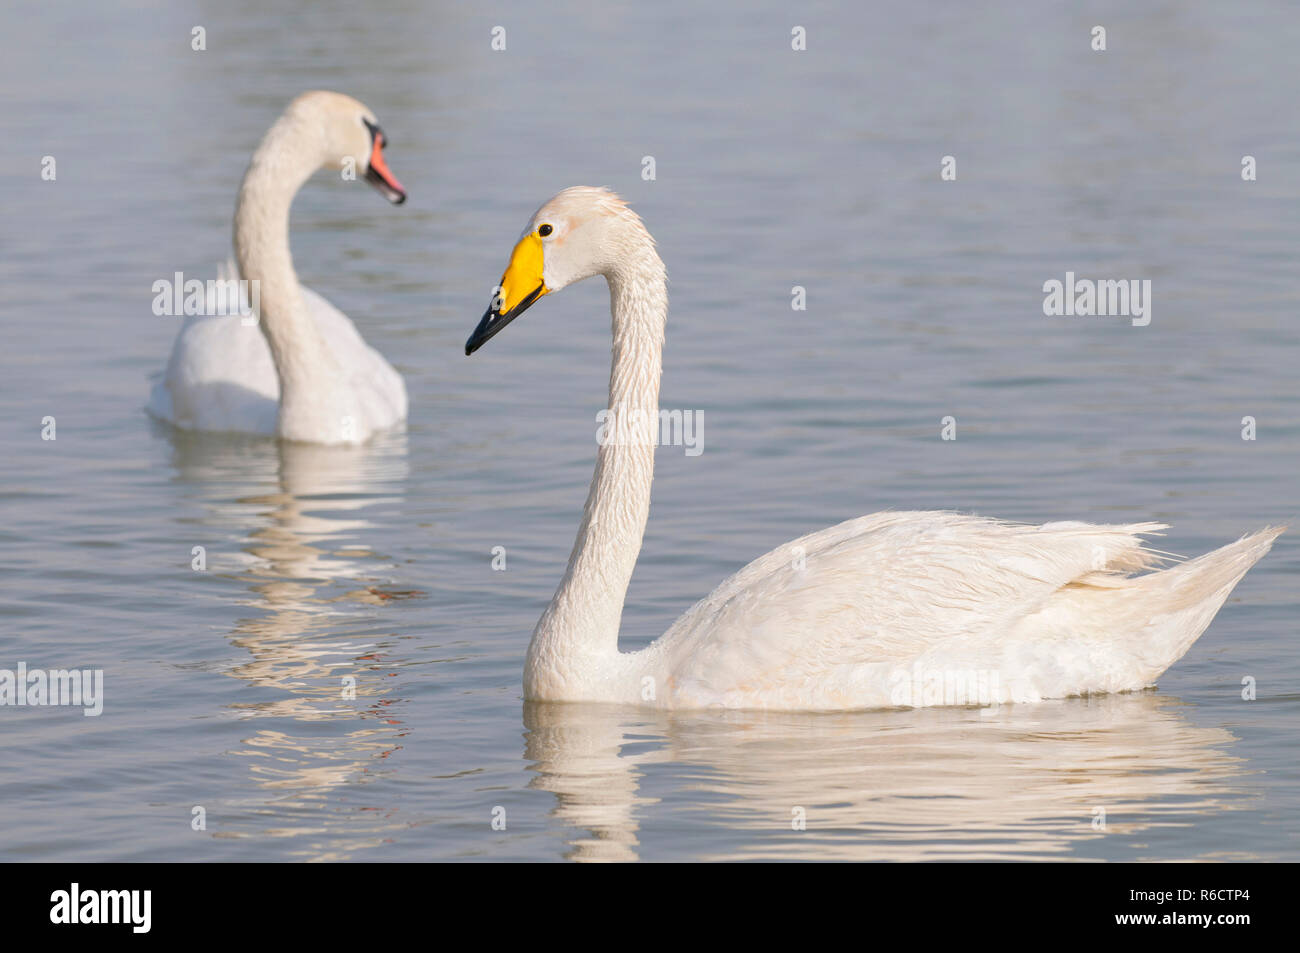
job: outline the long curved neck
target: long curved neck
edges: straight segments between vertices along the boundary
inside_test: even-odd
[[[234,247],[242,278],[259,283],[259,325],[268,342],[280,383],[279,432],[290,440],[300,435],[303,424],[319,414],[319,396],[330,392],[338,367],[306,306],[293,265],[289,247],[289,212],[295,194],[320,165],[320,150],[311,129],[285,115],[272,126],[254,154],[239,190],[234,225]]]
[[[598,447],[596,466],[580,526],[564,578],[534,631],[525,671],[525,689],[530,698],[552,697],[566,685],[577,683],[618,654],[617,643],[625,597],[640,550],[649,511],[658,428],[658,405],[667,304],[664,267],[647,234],[623,268],[607,276],[610,288],[613,334],[612,360],[605,434]]]

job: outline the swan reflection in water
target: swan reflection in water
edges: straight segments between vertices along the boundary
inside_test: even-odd
[[[247,585],[250,614],[237,622],[229,640],[243,658],[223,670],[252,689],[227,707],[232,715],[252,722],[250,734],[229,754],[246,759],[251,778],[265,793],[232,807],[239,815],[228,824],[213,824],[215,837],[306,837],[303,851],[315,859],[341,859],[358,848],[382,842],[386,832],[404,825],[386,820],[383,813],[324,812],[331,792],[343,785],[364,784],[382,760],[400,747],[404,729],[391,708],[389,670],[381,644],[392,637],[373,630],[384,622],[375,607],[417,594],[388,588],[389,558],[369,547],[367,510],[400,501],[408,473],[405,434],[388,434],[360,449],[176,433],[173,438],[179,480],[194,484],[204,513],[201,523],[243,540],[235,553],[208,553],[209,569]],[[258,825],[258,815],[273,819],[274,827]]]
[[[1179,826],[1232,807],[1242,772],[1229,731],[1198,725],[1175,696],[1149,692],[980,710],[952,708],[826,714],[652,711],[597,704],[524,704],[526,784],[540,793],[568,858],[583,861],[656,859],[688,852],[696,859],[937,860],[1091,858],[1115,853],[1105,838],[1121,836],[1139,859],[1143,842],[1169,841]],[[367,805],[366,786],[385,777],[386,758],[405,743],[389,674],[402,662],[390,653],[402,592],[392,590],[390,561],[371,536],[378,509],[401,500],[408,474],[405,439],[399,435],[357,451],[183,435],[176,438],[175,466],[201,509],[200,525],[231,542],[209,550],[209,571],[245,591],[247,610],[228,636],[236,655],[220,669],[244,684],[224,711],[250,726],[228,753],[245,766],[253,785],[208,814],[212,836],[231,839],[296,838],[290,853],[312,859],[347,859],[413,826],[387,796]],[[342,696],[343,678],[355,678],[355,699]],[[454,820],[418,818],[415,827]]]
[[[694,841],[693,859],[924,860],[1074,859],[1107,856],[1099,839],[1186,825],[1193,817],[1228,809],[1241,762],[1225,750],[1236,738],[1225,729],[1197,726],[1172,696],[1146,692],[983,709],[928,709],[826,714],[729,712],[663,713],[600,705],[537,703],[525,705],[525,754],[535,775],[529,785],[555,796],[551,817],[561,825],[569,860],[624,861],[656,856],[653,837],[640,837],[642,820]],[[806,829],[795,830],[801,811]]]

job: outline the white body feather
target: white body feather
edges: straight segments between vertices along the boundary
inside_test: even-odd
[[[1142,547],[1138,534],[1162,529],[1160,523],[1117,526],[1064,523],[1030,526],[943,512],[884,512],[846,522],[787,544],[748,565],[688,611],[648,650],[623,656],[631,677],[621,692],[641,688],[638,672],[655,676],[666,707],[723,707],[826,710],[942,704],[997,704],[1146,688],[1187,651],[1249,568],[1262,557],[1281,530],[1266,530],[1187,563],[1141,576],[1128,574],[1160,558]]]
[[[367,346],[350,320],[323,298],[300,285],[292,263],[288,238],[290,205],[298,190],[315,171],[371,154],[373,115],[357,100],[335,93],[316,91],[300,95],[270,129],[253,155],[239,191],[234,223],[236,262],[223,277],[256,282],[258,320],[247,324],[241,315],[216,315],[215,298],[210,289],[205,316],[189,317],[179,333],[165,375],[153,390],[147,409],[155,417],[181,428],[272,435],[291,441],[325,444],[359,444],[406,419],[407,393],[401,377],[382,356]]]
[[[608,702],[668,708],[721,707],[790,710],[836,710],[943,704],[991,704],[1134,690],[1150,686],[1203,632],[1238,581],[1266,553],[1282,528],[1267,529],[1172,568],[1144,573],[1166,557],[1143,547],[1139,534],[1158,532],[1163,524],[1097,525],[1069,521],[1033,526],[943,512],[884,512],[843,523],[783,545],[742,569],[680,617],[665,635],[643,651],[621,654],[617,645],[623,605],[648,517],[653,470],[654,442],[628,441],[602,444],[583,516],[564,579],[533,633],[525,665],[525,694],[534,700]],[[548,223],[543,276],[547,293],[599,273],[609,281],[614,342],[608,406],[656,419],[667,302],[663,264],[640,220],[610,192],[580,188],[565,190],[537,212],[529,229]]]
[[[280,382],[267,340],[257,326],[236,315],[188,316],[175,340],[167,368],[154,385],[147,409],[151,415],[182,429],[232,432],[276,436],[280,401]],[[380,353],[368,346],[351,320],[324,298],[304,285],[300,290],[307,311],[341,370],[335,386],[353,392],[366,435],[391,427],[406,417],[408,401],[403,378]],[[231,264],[229,274],[238,275]]]

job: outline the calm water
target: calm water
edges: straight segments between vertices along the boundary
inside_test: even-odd
[[[1175,524],[1163,547],[1191,555],[1297,514],[1296,246],[1300,238],[1300,19],[1287,4],[1124,4],[840,12],[822,3],[698,12],[696,3],[643,4],[582,15],[578,5],[355,4],[175,3],[10,3],[0,15],[0,145],[3,519],[0,523],[0,666],[103,668],[106,709],[0,708],[0,854],[18,860],[299,860],[843,858],[1298,859],[1300,664],[1295,630],[1298,553],[1292,533],[1243,581],[1210,629],[1153,692],[1016,707],[824,715],[662,714],[584,706],[524,706],[519,679],[528,636],[563,570],[586,491],[609,360],[606,291],[594,281],[541,304],[471,361],[461,351],[527,215],[561,186],[604,183],[631,199],[661,243],[673,293],[663,404],[704,412],[704,453],[661,450],[649,531],[625,612],[624,645],[644,645],[727,573],[792,536],[876,509],[945,507],[1018,519],[1161,520]],[[394,209],[364,187],[321,173],[296,201],[292,242],[301,278],[340,306],[406,376],[413,404],[409,429],[355,452],[168,434],[142,414],[151,375],[163,367],[178,323],[151,313],[151,283],[178,270],[207,277],[227,254],[234,192],[256,141],[294,93],[336,87],[370,104],[392,138],[388,160],[412,198]],[[1152,322],[1043,316],[1041,285],[1065,274],[1153,280]],[[1108,27],[1108,51],[1088,49],[1093,23]],[[956,156],[958,181],[940,182],[940,157]],[[790,51],[793,25],[808,28],[807,52]],[[1258,182],[1240,180],[1244,154],[1257,158]],[[41,156],[57,158],[57,180],[40,181]],[[807,288],[807,311],[791,311],[791,286]],[[958,440],[938,439],[943,416],[956,417]],[[506,26],[507,51],[490,50],[492,26]],[[1240,700],[1242,677],[1258,679],[1258,700]],[[205,26],[207,51],[190,50],[192,26]],[[1258,440],[1241,440],[1242,417],[1257,419]],[[207,571],[191,569],[193,546],[206,547]],[[43,417],[57,418],[57,440],[41,440]]]

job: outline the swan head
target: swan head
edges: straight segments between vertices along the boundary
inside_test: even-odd
[[[302,128],[314,130],[313,139],[320,145],[320,167],[338,171],[350,166],[393,204],[402,204],[406,198],[406,191],[387,166],[383,152],[388,143],[388,138],[371,110],[358,100],[340,93],[318,90],[301,94],[287,107],[286,117]]]
[[[564,189],[536,210],[514,248],[494,299],[466,344],[466,355],[470,355],[543,296],[595,275],[612,276],[637,258],[637,251],[653,247],[653,242],[640,219],[619,196],[607,189],[580,186]]]

